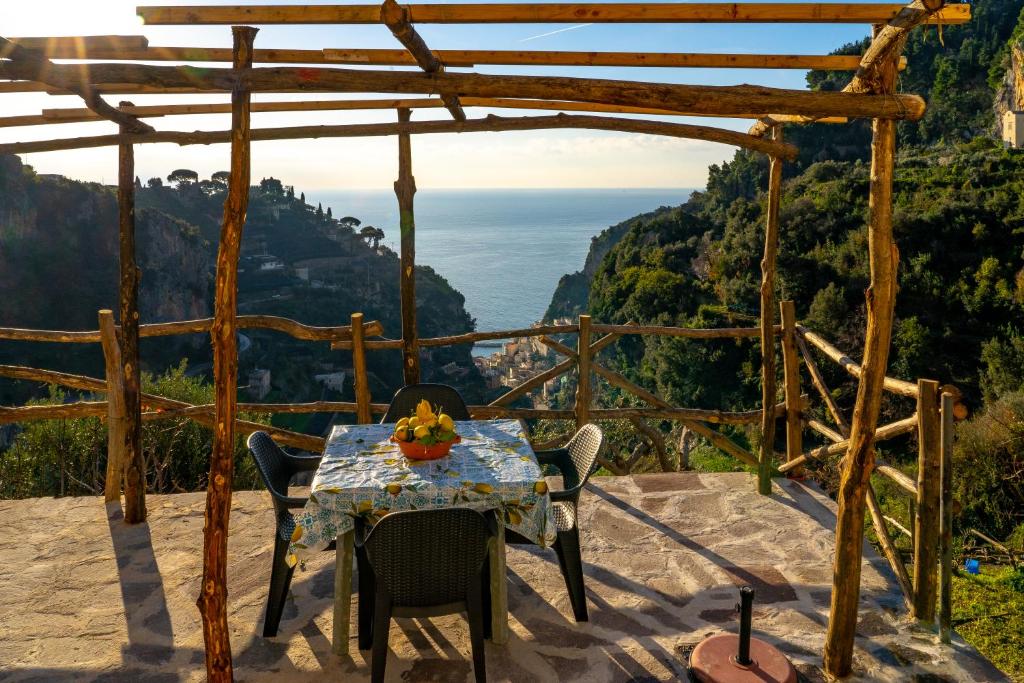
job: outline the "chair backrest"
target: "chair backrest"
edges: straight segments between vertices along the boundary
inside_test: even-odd
[[[279,504],[278,498],[288,496],[288,486],[294,473],[289,465],[287,456],[265,431],[256,431],[251,434],[247,442],[248,447],[255,461],[258,470],[265,485],[272,495],[276,509]]]
[[[480,581],[480,572],[488,552],[488,542],[494,533],[492,523],[480,512],[466,508],[447,508],[430,510],[402,511],[386,515],[371,530],[364,544],[374,575],[390,595],[396,607],[427,607],[465,601],[470,582]]]
[[[412,414],[420,400],[425,399],[429,401],[432,406],[440,406],[443,411],[455,420],[470,420],[470,415],[464,400],[457,390],[450,386],[444,384],[423,383],[404,386],[396,392],[381,423],[392,423]]]
[[[595,424],[586,424],[576,433],[565,447],[574,465],[579,484],[585,483],[594,470],[597,457],[601,453],[604,443],[604,436],[602,430]]]

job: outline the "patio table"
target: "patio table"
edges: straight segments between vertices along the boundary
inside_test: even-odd
[[[323,459],[313,479],[310,496],[302,511],[295,514],[296,527],[287,560],[293,567],[337,540],[333,642],[333,652],[346,655],[349,634],[354,528],[357,516],[372,524],[391,511],[453,507],[467,507],[479,510],[497,510],[504,524],[498,524],[498,536],[490,552],[493,642],[501,644],[508,639],[504,526],[546,547],[554,541],[556,535],[547,483],[519,420],[456,421],[456,432],[462,437],[447,456],[430,462],[406,459],[391,440],[394,424],[335,425],[327,441]]]

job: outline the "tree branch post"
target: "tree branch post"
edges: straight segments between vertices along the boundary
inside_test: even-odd
[[[230,174],[228,192],[225,200],[216,267],[215,312],[211,333],[214,363],[215,417],[213,448],[207,492],[204,535],[204,559],[201,592],[197,602],[202,617],[208,682],[213,683],[228,683],[233,680],[233,668],[227,617],[227,549],[232,486],[237,404],[237,297],[238,261],[248,202],[250,179],[250,92],[244,80],[237,80],[232,92],[232,125]],[[233,69],[238,70],[252,68],[253,44],[258,28],[235,26],[233,30]]]
[[[852,421],[848,452],[843,465],[839,487],[831,607],[823,657],[826,675],[841,677],[851,674],[859,601],[866,497],[875,458],[873,442],[879,414],[891,339],[897,280],[898,253],[893,237],[892,217],[896,122],[890,119],[877,118],[873,121],[872,160],[869,193],[868,243],[870,271],[870,283],[866,293],[867,318],[863,364]],[[896,59],[903,49],[897,49],[886,66],[880,94],[893,94],[896,74]]]
[[[105,363],[105,376],[106,382],[108,442],[104,496],[106,502],[121,501],[121,489],[125,468],[124,450],[125,444],[125,422],[124,377],[120,345],[113,313],[109,308],[98,311],[99,328]]]
[[[939,383],[931,380],[919,379],[918,385],[917,413],[918,417],[918,452],[917,503],[913,520],[914,528],[914,602],[913,611],[916,618],[925,622],[934,622],[937,586],[936,581],[936,571],[938,559],[939,532],[941,509],[941,418],[939,410]]]
[[[131,524],[145,522],[147,513],[145,503],[146,475],[141,436],[141,383],[140,370],[138,293],[140,274],[136,257],[136,241],[134,148],[124,137],[131,131],[128,125],[120,124],[122,140],[119,146],[118,199],[119,216],[120,268],[119,298],[121,331],[120,338],[122,369],[124,421],[123,464],[124,468],[125,522]],[[120,106],[132,106],[127,101]]]
[[[353,384],[357,407],[357,423],[362,424],[368,424],[372,421],[371,410],[371,396],[369,388],[366,361],[365,332],[363,317],[363,313],[353,313],[351,317],[353,372]]]
[[[587,315],[579,315],[579,325],[577,355],[578,381],[575,399],[575,412],[577,429],[590,422],[590,407],[592,394],[591,375],[591,352],[590,348],[591,330],[591,317]]]
[[[796,342],[796,318],[794,301],[782,301],[780,305],[780,314],[783,328],[781,342],[784,367],[784,379],[786,414],[786,458],[788,463],[798,458],[803,454],[802,443],[802,429],[803,401],[800,391],[799,358]],[[789,471],[786,475],[792,478],[800,478],[803,474],[803,469],[798,467]]]
[[[766,221],[764,251],[761,263],[760,310],[760,330],[762,389],[762,412],[760,445],[758,457],[758,490],[761,495],[771,495],[771,470],[774,451],[776,388],[774,316],[775,302],[774,292],[779,233],[779,206],[781,195],[782,161],[778,156],[771,156],[770,163],[767,196]],[[773,126],[772,139],[777,142],[782,142],[782,131],[780,126]]]
[[[411,146],[411,136],[407,133],[399,133],[398,138],[398,178],[394,185],[400,212],[400,296],[404,381],[406,385],[418,383],[420,379],[420,370],[415,289],[415,230],[414,197],[416,190],[415,179],[412,173]],[[411,116],[411,109],[399,108],[398,119],[400,123],[409,123]]]

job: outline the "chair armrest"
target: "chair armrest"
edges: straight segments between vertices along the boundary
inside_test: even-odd
[[[536,453],[539,462],[542,466],[547,465],[555,467],[562,476],[564,489],[568,491],[578,491],[580,487],[579,475],[567,449],[556,449],[548,451],[543,451]]]
[[[274,497],[284,504],[288,509],[296,508],[300,508],[304,507],[309,498],[307,497],[281,496],[279,497],[275,495]]]
[[[296,471],[315,471],[319,466],[322,459],[322,455],[308,456],[297,456],[286,454],[288,459],[287,461],[292,468]]]

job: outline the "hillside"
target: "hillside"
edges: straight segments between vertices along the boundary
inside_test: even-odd
[[[0,326],[52,329],[96,329],[96,310],[116,307],[118,258],[116,189],[37,173],[13,156],[0,159],[0,286],[20,295],[0,305]],[[398,256],[378,243],[381,235],[361,233],[357,217],[335,219],[272,177],[252,188],[240,263],[239,312],[281,315],[314,325],[346,324],[352,312],[363,311],[368,319],[381,320],[388,335],[400,335]],[[214,262],[226,184],[226,173],[202,181],[186,168],[171,173],[169,185],[159,178],[137,183],[138,260],[141,268],[140,311],[144,323],[211,316]],[[275,397],[289,401],[315,399],[325,391],[312,376],[351,368],[350,354],[330,351],[325,344],[298,342],[273,332],[251,331],[241,345],[240,374],[244,386],[250,368],[270,368]],[[464,308],[464,297],[430,268],[419,268],[417,293],[421,336],[469,332],[475,324]],[[0,362],[102,375],[102,359],[95,345],[57,348],[8,342],[0,346]],[[187,356],[198,373],[208,368],[211,357],[207,336],[143,340],[143,369],[158,373]],[[467,347],[424,354],[424,380],[443,378],[472,388],[477,375]],[[402,381],[399,353],[370,353],[371,390],[383,399]],[[0,400],[6,404],[21,402],[40,388],[7,382],[0,384]],[[461,370],[451,378],[440,369],[453,361]]]

